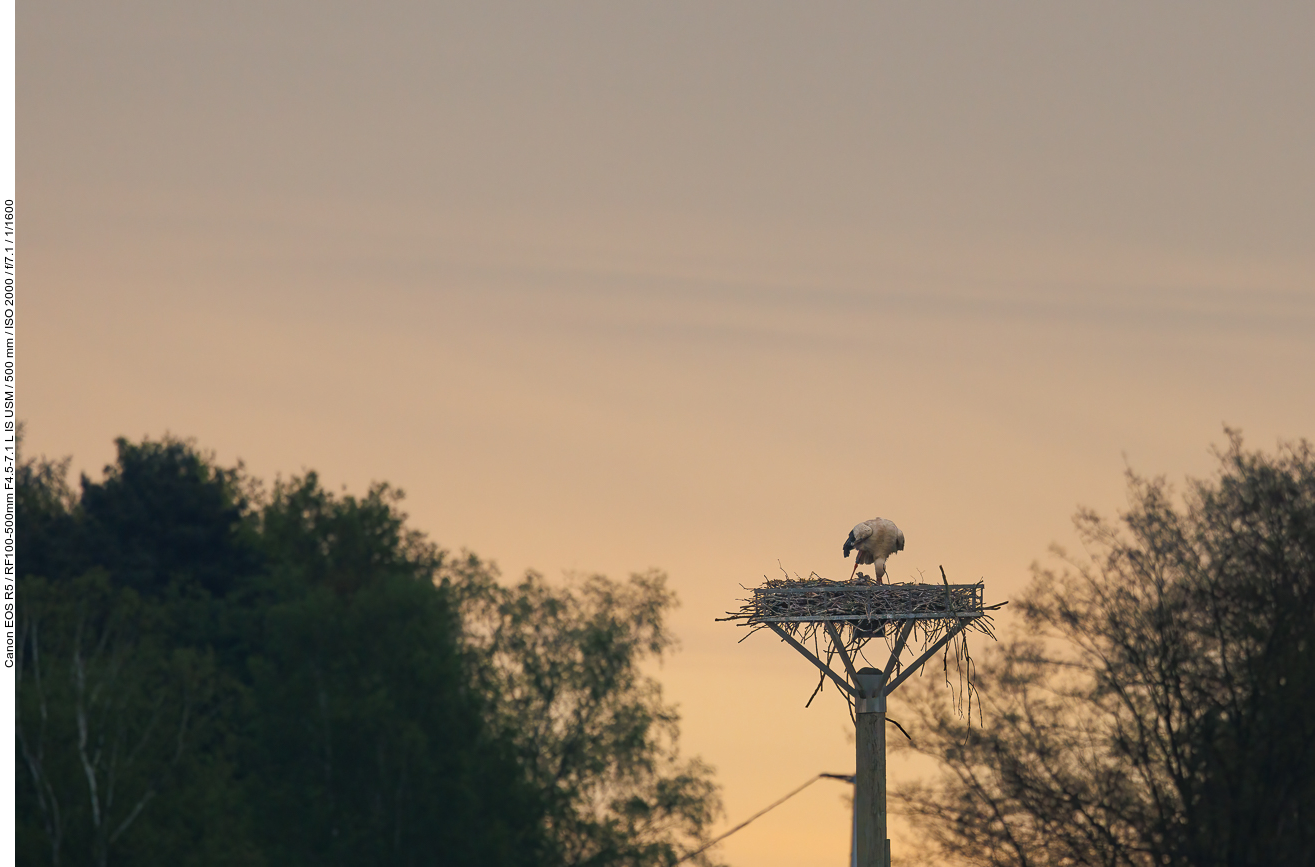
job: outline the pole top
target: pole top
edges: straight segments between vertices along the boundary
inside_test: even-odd
[[[864,667],[856,672],[857,687],[860,694],[855,701],[855,713],[886,713],[886,698],[883,687],[885,679],[881,670],[873,667]]]

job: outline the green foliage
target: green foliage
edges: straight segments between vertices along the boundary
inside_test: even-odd
[[[438,551],[404,528],[404,517],[393,508],[401,496],[384,486],[373,487],[366,499],[335,498],[323,491],[313,475],[278,487],[262,518],[267,548],[280,587],[287,587],[290,572],[303,591],[270,606],[261,616],[259,651],[249,659],[252,699],[257,708],[249,761],[262,831],[275,863],[291,865],[419,864],[540,864],[539,800],[522,775],[509,745],[487,732],[478,697],[467,688],[456,609],[432,580],[443,559]]]
[[[102,485],[84,479],[79,496],[66,483],[68,461],[20,460],[17,497],[19,535],[17,700],[17,813],[20,862],[26,864],[98,864],[140,861],[198,864],[256,863],[243,839],[243,809],[217,814],[200,829],[177,821],[177,806],[202,800],[239,803],[238,788],[222,746],[231,738],[233,704],[242,691],[239,678],[219,665],[211,639],[223,604],[210,594],[257,570],[259,555],[245,538],[241,503],[234,486],[238,472],[216,472],[187,445],[173,441],[135,446],[119,441],[119,459]]]
[[[232,788],[231,780],[207,765],[197,747],[213,737],[223,680],[209,651],[169,643],[168,610],[127,588],[115,588],[102,570],[95,570],[59,585],[33,575],[23,578],[16,658],[20,849],[26,863],[108,864],[112,848],[121,848],[144,835],[153,838],[155,858],[173,854],[172,863],[189,864],[188,851],[218,840],[213,833],[184,841],[151,823],[159,811],[154,807],[202,778],[213,789]],[[38,846],[34,831],[39,827],[45,844]]]
[[[16,475],[15,506],[20,519],[16,525],[16,549],[22,552],[22,569],[29,574],[49,576],[76,574],[79,564],[72,562],[79,554],[79,546],[71,544],[77,531],[73,514],[76,498],[66,482],[70,458],[56,462],[44,459],[19,461]],[[20,451],[22,446],[22,432],[20,427],[19,436]]]
[[[1030,630],[982,668],[979,681],[992,713],[978,729],[924,696],[916,748],[941,760],[948,771],[940,786],[906,789],[900,799],[947,853],[973,863],[998,865],[1105,864],[1234,865],[1315,864],[1315,644],[1315,455],[1304,441],[1272,455],[1245,451],[1234,433],[1215,479],[1191,483],[1183,506],[1177,506],[1166,482],[1129,474],[1131,507],[1117,527],[1084,510],[1076,520],[1090,555],[1061,572],[1039,569],[1023,606]]]
[[[496,701],[495,712],[500,727],[517,745],[522,762],[536,788],[547,796],[549,828],[561,859],[570,865],[667,865],[700,845],[721,807],[709,768],[697,760],[681,761],[677,750],[678,714],[663,702],[658,682],[642,673],[643,663],[659,659],[674,643],[663,618],[675,600],[661,571],[636,574],[622,584],[597,575],[557,589],[532,572],[515,588],[501,587],[469,561],[448,580],[465,600],[467,641],[479,661],[483,691]]]
[[[260,791],[261,824],[280,864],[426,864],[442,851],[447,864],[533,863],[537,842],[532,832],[537,817],[535,801],[506,746],[486,736],[476,702],[462,690],[463,672],[455,644],[452,612],[428,586],[389,576],[346,598],[322,588],[268,611],[263,655],[251,660],[254,699],[263,712],[256,721],[251,765]]]
[[[405,528],[405,514],[398,510],[403,494],[385,483],[376,483],[362,500],[349,495],[340,498],[323,489],[316,473],[276,483],[270,500],[259,512],[261,546],[275,575],[297,589],[308,586],[323,587],[347,595],[384,576],[403,576],[431,583],[444,558],[442,553],[419,532]]]
[[[98,483],[84,477],[77,495],[65,483],[68,462],[19,461],[18,838],[21,864],[336,865],[445,865],[666,864],[706,827],[717,799],[705,767],[675,760],[676,717],[637,666],[671,645],[661,617],[674,600],[656,573],[619,586],[595,577],[581,590],[554,591],[533,575],[514,591],[497,585],[494,570],[470,555],[456,561],[407,525],[399,491],[380,483],[359,498],[327,492],[314,473],[278,482],[267,495],[238,468],[222,469],[188,442],[119,442],[117,460]]]
[[[149,595],[198,592],[221,597],[232,590],[236,581],[259,570],[259,560],[244,520],[248,504],[242,488],[241,468],[222,470],[184,441],[170,440],[133,444],[121,438],[117,440],[118,460],[105,468],[105,479],[97,484],[84,476],[77,514],[78,546],[86,560],[84,568],[97,564],[110,572],[116,584]]]

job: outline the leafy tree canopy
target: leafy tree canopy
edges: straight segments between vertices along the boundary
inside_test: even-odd
[[[669,864],[704,830],[718,802],[706,767],[676,759],[676,716],[637,665],[671,645],[661,617],[674,600],[656,572],[620,584],[593,577],[582,589],[553,589],[533,574],[518,588],[502,587],[493,568],[470,554],[456,559],[407,526],[399,490],[377,483],[362,497],[327,492],[314,472],[280,481],[266,491],[238,467],[226,469],[185,441],[118,441],[118,456],[99,482],[84,477],[77,493],[66,482],[68,461],[19,461],[19,845],[22,864],[351,865]]]
[[[573,865],[669,865],[702,844],[721,807],[709,768],[698,760],[681,760],[678,749],[678,714],[663,701],[659,684],[641,672],[641,663],[662,656],[675,641],[665,625],[665,614],[675,601],[662,572],[635,573],[625,584],[594,575],[564,587],[552,587],[534,572],[512,589],[497,584],[471,561],[447,580],[464,600],[467,643],[474,651],[482,691],[493,701],[494,719],[515,745],[534,787],[547,797],[547,819],[564,862]],[[692,863],[709,863],[702,855]]]
[[[1075,519],[1087,551],[1058,570],[1038,567],[1023,606],[1027,630],[984,664],[978,678],[985,709],[979,724],[955,716],[930,693],[921,697],[913,748],[939,759],[946,772],[937,785],[905,788],[899,798],[946,855],[970,864],[1008,865],[1315,865],[1315,633],[1315,454],[1304,440],[1269,454],[1244,450],[1240,436],[1232,432],[1214,478],[1191,482],[1180,505],[1166,481],[1128,474],[1130,507],[1116,524],[1084,510]]]

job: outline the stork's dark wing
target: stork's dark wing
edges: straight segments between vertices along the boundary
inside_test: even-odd
[[[870,522],[861,522],[852,529],[845,543],[843,551],[845,557],[861,543],[872,535],[873,529]]]

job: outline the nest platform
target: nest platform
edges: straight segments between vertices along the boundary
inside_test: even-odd
[[[812,579],[768,579],[763,586],[751,588],[751,599],[746,599],[738,612],[728,612],[727,620],[743,620],[747,623],[787,622],[957,619],[987,616],[983,604],[983,583],[948,585],[910,583],[838,582],[816,578]]]
[[[865,653],[874,638],[887,646],[889,654],[881,664],[883,695],[894,689],[942,647],[961,660],[969,661],[966,634],[974,631],[995,639],[992,613],[1006,603],[986,606],[983,600],[984,583],[950,584],[942,572],[943,583],[876,583],[870,580],[834,581],[819,576],[767,579],[758,587],[747,588],[750,597],[740,600],[740,608],[717,620],[749,627],[751,633],[767,628],[796,648],[822,670],[822,684],[830,677],[853,699],[857,697],[855,668],[862,663],[872,665]],[[907,667],[903,664],[902,651],[920,647],[922,654]],[[839,656],[850,678],[831,670],[831,661]]]

